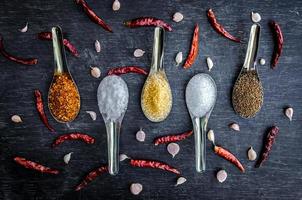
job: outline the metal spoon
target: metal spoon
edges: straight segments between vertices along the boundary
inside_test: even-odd
[[[207,124],[211,113],[214,107],[216,100],[217,94],[217,90],[215,82],[210,75],[204,73],[200,73],[191,78],[186,88],[186,103],[192,120],[194,132],[195,142],[195,152],[196,172],[204,172],[206,168],[206,151],[205,147],[206,143],[206,134]]]
[[[127,109],[129,96],[127,84],[125,82],[121,77],[113,75],[104,78],[99,85],[97,93],[98,104],[100,112],[104,120],[106,126],[107,136],[108,160],[108,167],[110,175],[116,175],[119,170],[119,138],[122,120]]]

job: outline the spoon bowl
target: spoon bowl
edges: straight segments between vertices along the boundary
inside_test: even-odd
[[[195,142],[195,153],[196,171],[200,173],[205,171],[206,167],[206,151],[205,147],[206,141],[206,134],[207,124],[211,113],[214,107],[216,101],[217,93],[217,88],[215,82],[210,75],[204,73],[200,73],[192,77],[188,84],[186,88],[186,104],[192,120],[194,132]]]

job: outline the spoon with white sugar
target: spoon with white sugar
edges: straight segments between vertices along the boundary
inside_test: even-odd
[[[206,139],[206,130],[208,121],[211,113],[216,102],[217,90],[215,82],[210,75],[204,73],[200,73],[192,77],[188,84],[186,88],[186,102],[192,121],[194,130],[195,144],[195,152],[196,172],[204,172],[206,167],[206,151],[205,147]]]

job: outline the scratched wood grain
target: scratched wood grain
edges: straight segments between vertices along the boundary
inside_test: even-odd
[[[296,0],[283,1],[263,0],[248,1],[242,0],[233,1],[165,0],[121,0],[121,11],[112,12],[112,0],[93,1],[87,0],[91,7],[112,26],[114,33],[110,34],[89,20],[73,0],[51,0],[47,1],[31,0],[24,1],[10,0],[0,0],[0,30],[7,50],[19,56],[40,58],[37,66],[22,66],[0,57],[0,199],[10,200],[19,199],[53,200],[62,199],[80,200],[103,199],[257,199],[302,199],[302,144],[301,120],[302,112],[302,72],[301,68],[302,58],[302,1]],[[79,183],[86,173],[106,162],[106,136],[104,124],[97,107],[96,92],[100,79],[92,78],[89,73],[89,65],[95,65],[101,67],[103,75],[113,66],[136,64],[148,69],[151,59],[153,28],[129,29],[121,25],[123,20],[141,16],[155,16],[163,19],[172,24],[174,31],[166,34],[164,63],[173,93],[173,106],[171,114],[164,122],[155,124],[148,121],[141,112],[139,99],[141,90],[145,77],[138,75],[123,75],[130,92],[129,106],[123,122],[120,151],[134,158],[157,159],[173,165],[180,169],[187,182],[179,187],[174,187],[177,176],[163,171],[131,168],[127,162],[121,163],[120,172],[117,176],[102,175],[80,192],[73,191],[75,185]],[[208,55],[213,59],[214,67],[211,73],[217,84],[218,90],[218,99],[208,127],[215,130],[217,143],[229,148],[242,162],[247,169],[243,175],[231,164],[216,156],[208,143],[206,174],[196,174],[194,167],[194,142],[192,137],[180,143],[181,151],[173,160],[167,152],[164,145],[155,147],[151,144],[155,136],[185,131],[192,127],[184,99],[184,92],[187,82],[194,74],[207,71],[205,60]],[[81,96],[81,111],[77,119],[68,126],[56,123],[51,117],[50,122],[58,132],[57,135],[50,133],[40,121],[34,106],[33,93],[34,89],[41,89],[45,101],[53,70],[53,56],[51,42],[37,40],[36,33],[50,30],[53,25],[60,25],[81,53],[81,58],[76,58],[67,53],[67,57],[71,72],[78,85]],[[262,29],[259,56],[265,58],[268,64],[258,67],[265,93],[264,105],[261,111],[254,119],[246,120],[239,117],[233,112],[230,99],[232,86],[243,62],[247,44],[237,44],[219,36],[210,26],[206,17],[207,8],[213,8],[219,20],[232,34],[241,36],[247,42],[251,23],[249,13],[254,10],[262,14]],[[251,145],[259,153],[265,132],[272,124],[277,124],[281,130],[269,159],[261,169],[254,169],[254,163],[247,160],[246,151]],[[196,62],[188,71],[174,65],[174,57],[179,50],[187,55],[195,22],[199,24],[201,32],[200,53]],[[285,43],[284,51],[277,69],[273,71],[268,67],[273,49],[273,38],[267,23],[272,19],[279,22],[284,32]],[[72,131],[80,131],[89,133],[97,139],[96,145],[86,145],[80,142],[68,142],[55,149],[50,148],[50,144],[58,134],[66,133]],[[11,160],[17,154],[63,171],[58,176],[44,175],[19,167]],[[143,183],[144,190],[138,197],[130,194],[129,187],[132,182]],[[223,168],[229,173],[225,184],[218,183],[214,173]],[[146,143],[138,143],[135,139],[135,132],[142,126],[147,134]],[[283,108],[291,105],[294,109],[294,118],[290,124],[283,114]],[[176,10],[182,12],[185,16],[183,21],[176,24],[170,18]],[[9,119],[14,113],[22,116],[24,123],[14,125]],[[146,53],[141,59],[132,57],[135,48],[145,49]],[[232,121],[241,124],[241,131],[236,133],[227,127]],[[64,165],[62,157],[68,152],[74,152],[69,165]],[[93,122],[85,112],[92,109],[98,113],[98,118]],[[101,42],[102,52],[97,54],[94,49],[94,42],[97,38]],[[21,28],[29,21],[29,29],[27,33],[21,33],[17,30]],[[50,116],[47,108],[46,113]]]

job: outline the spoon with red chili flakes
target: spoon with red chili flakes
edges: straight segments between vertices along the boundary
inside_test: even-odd
[[[7,52],[4,48],[3,42],[3,38],[1,34],[0,35],[0,54],[2,54],[2,56],[11,61],[13,61],[20,64],[27,65],[33,65],[37,64],[38,60],[35,58],[23,58],[15,56]]]

